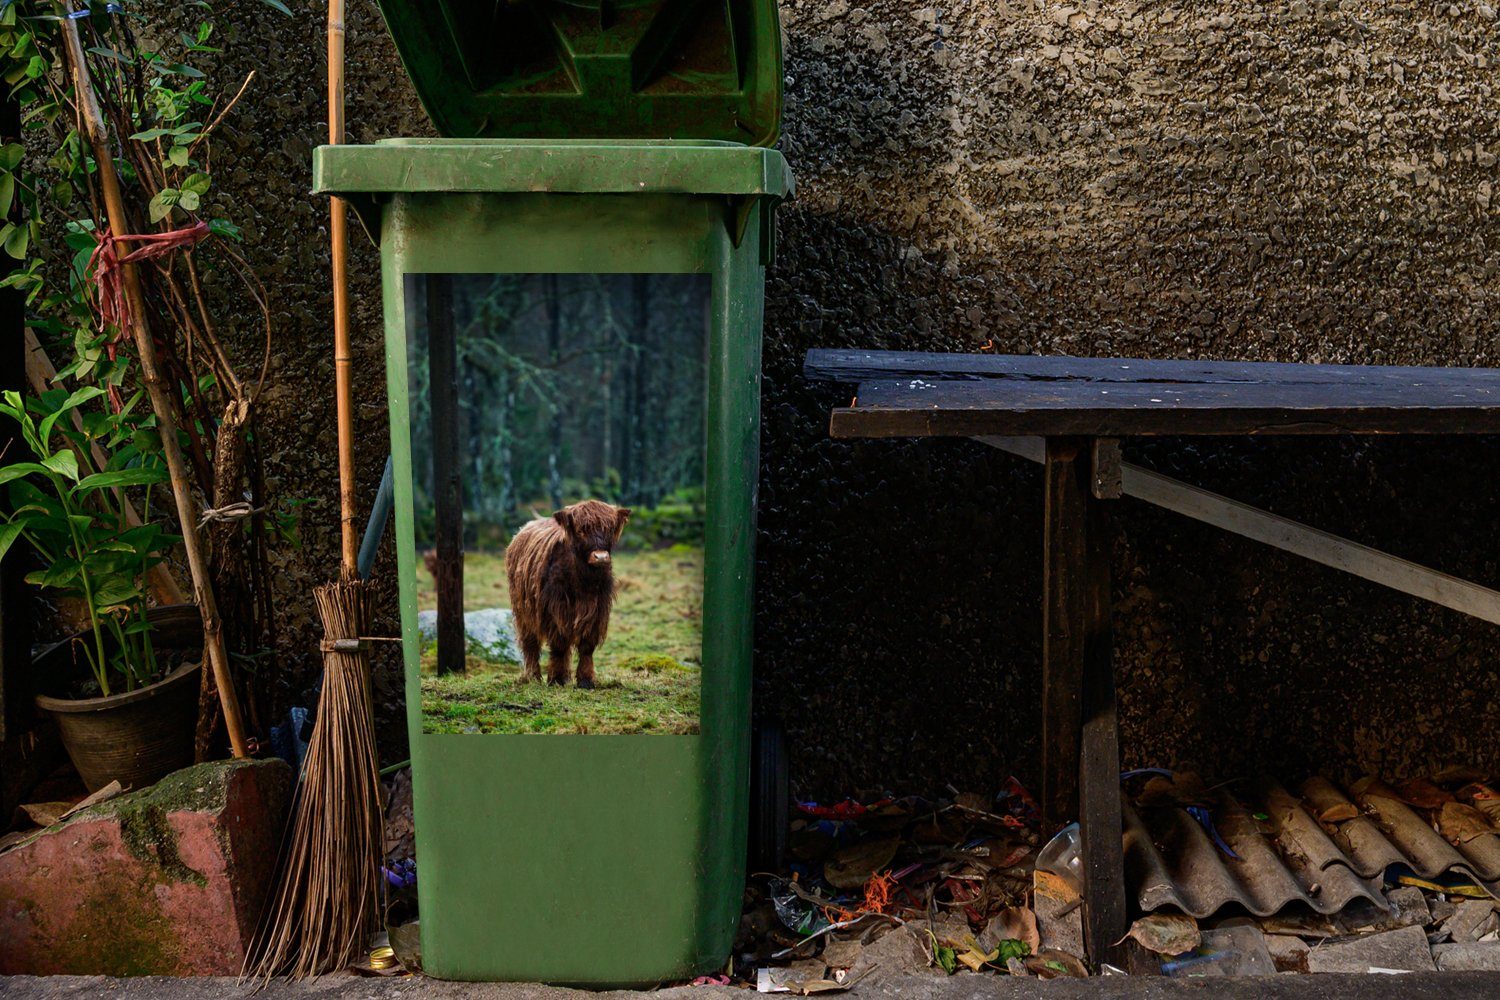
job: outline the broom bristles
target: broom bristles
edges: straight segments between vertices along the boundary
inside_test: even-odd
[[[365,652],[324,652],[324,680],[312,736],[309,742],[278,867],[279,878],[247,957],[243,977],[269,978],[278,975],[302,978],[341,970],[359,958],[371,933],[378,927],[381,889],[380,860],[383,844],[383,816],[378,761],[375,751],[369,671]],[[366,633],[368,595],[361,580],[328,584],[313,591],[327,639],[357,639]]]

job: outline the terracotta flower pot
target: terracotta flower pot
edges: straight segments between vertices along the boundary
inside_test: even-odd
[[[48,648],[33,661],[36,672],[53,693],[36,696],[36,704],[56,720],[67,752],[90,792],[118,779],[127,789],[145,788],[171,772],[193,764],[193,744],[201,664],[184,663],[159,682],[131,691],[103,697],[76,699],[60,696],[68,679],[78,673],[72,638]],[[150,609],[147,614],[153,625],[153,644],[159,656],[173,650],[201,651],[202,635],[201,622],[195,605],[175,605]]]

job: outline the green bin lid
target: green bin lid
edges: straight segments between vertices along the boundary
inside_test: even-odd
[[[775,0],[378,0],[384,17],[421,101],[440,134],[460,138],[586,138],[713,139],[770,146],[779,134],[782,93],[781,35]]]

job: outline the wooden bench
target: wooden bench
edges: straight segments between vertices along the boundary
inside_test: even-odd
[[[1500,369],[1436,368],[813,350],[805,358],[806,377],[851,385],[854,399],[831,413],[830,433],[833,438],[969,437],[1040,463],[1044,466],[1044,610],[1041,804],[1048,833],[1077,818],[1082,841],[1085,944],[1092,962],[1105,961],[1128,927],[1123,864],[1117,709],[1112,654],[1108,502],[1128,495],[1492,623],[1500,623],[1500,593],[1122,461],[1119,440],[1130,436],[1442,434],[1500,434]]]

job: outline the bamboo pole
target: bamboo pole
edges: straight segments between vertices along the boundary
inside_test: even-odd
[[[25,364],[28,381],[39,395],[51,388],[56,376],[56,370],[32,330],[28,327],[25,331]],[[153,593],[161,604],[184,604],[187,599],[166,563],[158,563],[146,573]],[[121,506],[126,522],[131,528],[140,527],[143,523],[141,516],[123,490],[117,488],[113,491]],[[96,442],[91,442],[88,456],[79,453],[80,458],[90,459],[95,469],[103,471],[107,463],[103,450]],[[76,410],[70,414],[74,428],[79,431],[83,430],[82,420]]]
[[[123,286],[130,315],[129,324],[139,357],[143,379],[155,412],[195,596],[203,622],[204,649],[217,686],[234,757],[248,756],[237,696],[232,681],[209,570],[201,547],[186,462],[181,449],[172,401],[159,369],[154,341],[146,321],[146,306],[136,266],[128,263],[121,265]],[[95,161],[111,234],[119,235],[130,231],[106,126],[89,77],[76,21],[65,15],[61,25],[75,89],[75,98]],[[64,15],[73,13],[72,0],[63,0]]]
[[[353,442],[352,356],[349,323],[347,206],[341,198],[331,197],[330,204],[331,272],[333,295],[334,354],[341,532],[341,578],[347,581],[357,578],[358,550]],[[345,143],[344,96],[344,26],[345,6],[343,0],[330,0],[327,25],[329,145]]]

